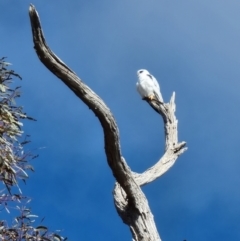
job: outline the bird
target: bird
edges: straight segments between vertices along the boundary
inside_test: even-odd
[[[163,103],[163,99],[160,91],[160,87],[157,81],[154,76],[149,73],[146,69],[141,69],[137,71],[138,80],[136,84],[137,90],[141,96],[143,100],[150,100],[150,101],[154,100],[160,103]]]

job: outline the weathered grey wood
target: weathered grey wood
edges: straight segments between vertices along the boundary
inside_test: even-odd
[[[176,106],[175,103],[175,91],[171,98],[169,103],[165,104],[159,104],[153,101],[149,103],[158,113],[162,115],[164,121],[165,137],[165,153],[156,164],[141,174],[135,173],[134,176],[136,183],[141,186],[151,182],[158,178],[166,172],[173,166],[179,155],[180,155],[187,150],[185,141],[178,143],[178,135],[177,126],[178,122],[175,115]]]
[[[170,103],[165,104],[160,104],[156,102],[147,100],[149,104],[153,107],[155,111],[162,115],[164,121],[165,135],[165,153],[156,164],[141,174],[134,173],[134,178],[138,185],[142,186],[151,182],[158,178],[166,172],[173,166],[179,155],[180,155],[187,150],[185,142],[178,143],[177,120],[175,116],[175,108],[176,110],[175,101],[175,94],[174,92],[171,98]],[[134,237],[136,227],[132,226],[132,221],[131,208],[129,211],[129,207],[127,195],[117,182],[114,189],[114,202],[117,210],[119,214],[122,218],[125,223],[129,225]],[[136,237],[134,240],[138,240]]]
[[[121,186],[127,195],[129,208],[131,207],[131,213],[133,218],[132,222],[137,223],[132,225],[138,229],[133,230],[135,240],[160,240],[160,238],[157,231],[145,196],[141,190],[139,185],[137,185],[129,168],[121,155],[119,135],[117,124],[112,114],[101,98],[94,93],[91,89],[78,78],[76,74],[61,61],[50,49],[47,45],[42,32],[39,17],[35,8],[32,4],[29,9],[29,13],[32,29],[34,47],[38,56],[41,61],[47,68],[67,85],[97,116],[103,128],[104,134],[105,150],[108,163],[117,181]]]
[[[117,182],[115,186],[114,193],[115,204],[118,212],[123,221],[129,226],[134,240],[139,241],[159,241],[161,240],[157,231],[152,214],[149,207],[147,200],[140,187],[140,186],[153,181],[167,171],[175,162],[178,156],[186,150],[184,142],[178,144],[177,135],[177,121],[174,113],[175,111],[174,94],[169,104],[159,105],[153,101],[149,103],[156,111],[162,115],[164,121],[165,127],[166,144],[165,153],[161,159],[152,167],[143,173],[139,174],[131,172],[121,153],[118,127],[114,118],[110,110],[99,96],[95,93],[67,66],[55,55],[47,45],[43,35],[38,14],[34,6],[30,4],[29,13],[32,29],[34,47],[40,60],[49,70],[66,84],[95,114],[99,120],[103,128],[104,136],[105,150],[108,164]]]

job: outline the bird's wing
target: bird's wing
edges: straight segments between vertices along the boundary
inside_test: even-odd
[[[163,98],[159,90],[154,90],[154,92],[153,90],[154,94],[159,102],[162,103],[163,103]]]
[[[155,88],[159,90],[160,93],[160,87],[158,82],[154,76],[152,76],[152,80],[155,87]]]
[[[160,91],[160,87],[158,82],[154,76],[150,75],[149,77],[151,78],[153,86],[153,91],[154,93],[157,97],[160,103],[161,101],[163,104],[163,99]]]

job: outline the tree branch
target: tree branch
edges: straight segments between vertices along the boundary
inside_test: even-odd
[[[178,143],[178,135],[177,126],[178,122],[175,115],[176,106],[175,103],[175,91],[171,98],[169,103],[165,104],[165,103],[161,104],[157,103],[158,102],[146,100],[162,117],[164,122],[165,138],[165,152],[161,159],[153,166],[141,174],[135,173],[134,174],[135,181],[141,186],[151,182],[160,177],[172,167],[177,159],[181,154],[187,150],[186,146],[186,142],[182,142]]]
[[[149,183],[153,181],[158,178],[166,172],[173,166],[179,155],[180,155],[187,150],[185,142],[178,143],[177,120],[175,116],[175,108],[176,110],[175,101],[175,93],[173,93],[169,103],[165,103],[161,104],[159,102],[151,101],[147,99],[146,100],[150,106],[162,116],[164,122],[165,138],[165,152],[162,158],[153,166],[141,174],[134,173],[134,178],[138,185],[141,186]],[[131,222],[128,208],[128,204],[127,195],[118,183],[116,183],[113,194],[114,194],[114,202],[117,210],[119,214],[122,218],[124,222],[128,224],[131,228]]]
[[[126,207],[129,215],[127,223],[123,218],[123,221],[129,225],[134,240],[144,240],[153,241],[160,240],[147,200],[140,187],[135,181],[132,173],[121,154],[118,128],[115,120],[111,112],[101,98],[96,94],[68,67],[53,53],[47,45],[43,35],[38,14],[34,6],[30,4],[29,13],[33,37],[34,47],[40,60],[49,70],[66,84],[95,114],[101,123],[104,133],[105,150],[108,163],[116,180],[120,185],[125,194],[125,202],[127,199],[127,203]]]

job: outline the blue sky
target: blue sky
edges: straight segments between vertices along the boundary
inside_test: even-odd
[[[208,0],[158,1],[154,0],[90,1],[75,0],[69,1],[58,0],[46,1],[32,0],[39,13],[47,42],[54,52],[88,84],[103,99],[113,112],[120,130],[122,152],[132,170],[140,173],[155,163],[164,151],[164,136],[162,120],[139,96],[135,88],[137,69],[147,68],[159,81],[164,101],[169,101],[172,91],[176,91],[177,118],[179,122],[179,141],[186,141],[189,149],[178,160],[171,170],[159,179],[143,188],[154,216],[158,230],[163,241],[240,240],[240,191],[240,151],[240,115],[238,110],[240,105],[239,85],[240,75],[240,2],[233,0],[226,1]],[[107,164],[103,146],[103,134],[99,122],[87,107],[58,79],[41,64],[34,51],[28,14],[29,1],[0,1],[1,56],[8,56],[8,61],[13,64],[12,68],[23,77],[22,86],[22,96],[18,103],[24,106],[27,113],[37,119],[37,122],[24,122],[24,132],[31,135],[32,142],[27,148],[38,153],[40,157],[34,161],[35,173],[31,174],[26,186],[21,186],[25,194],[32,197],[31,205],[33,212],[41,217],[45,217],[44,224],[50,226],[52,230],[63,229],[63,234],[71,240],[105,240],[131,240],[130,232],[117,215],[113,203],[112,191],[114,184],[114,179]]]

